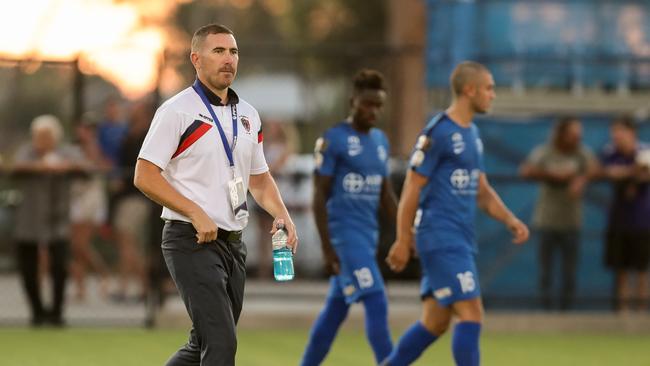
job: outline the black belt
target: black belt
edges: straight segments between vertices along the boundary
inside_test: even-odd
[[[242,230],[235,231],[231,231],[220,228],[218,228],[217,237],[218,239],[229,242],[240,241],[242,237]],[[191,223],[179,220],[165,220],[165,222],[171,224],[175,224],[192,225]]]
[[[224,241],[231,242],[237,242],[241,240],[242,236],[242,232],[241,230],[237,231],[230,231],[219,228],[218,229],[217,238]]]

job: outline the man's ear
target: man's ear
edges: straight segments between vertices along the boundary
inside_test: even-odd
[[[190,55],[190,59],[192,64],[193,64],[196,69],[199,69],[200,67],[199,55],[197,53],[193,52]]]
[[[477,89],[477,85],[474,83],[468,83],[463,86],[463,94],[467,95],[469,97],[474,97],[476,93]]]

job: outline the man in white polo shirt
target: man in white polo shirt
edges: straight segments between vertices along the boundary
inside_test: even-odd
[[[246,247],[241,240],[241,231],[247,224],[246,192],[250,191],[256,202],[274,217],[272,232],[282,223],[288,231],[288,244],[295,251],[298,242],[295,228],[267,166],[262,149],[263,134],[258,112],[229,88],[236,75],[238,62],[238,48],[232,31],[222,25],[210,24],[198,29],[193,36],[191,46],[191,60],[198,74],[194,84],[168,100],[158,109],[143,145],[136,166],[134,183],[144,194],[164,207],[162,217],[166,222],[163,233],[162,248],[166,263],[185,304],[193,324],[188,342],[167,361],[168,366],[195,365],[234,365],[237,342],[235,328],[241,311],[244,292]]]

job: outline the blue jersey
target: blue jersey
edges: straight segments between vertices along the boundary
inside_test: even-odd
[[[417,229],[417,249],[422,252],[436,249],[451,248],[460,248],[476,251],[474,223],[477,201],[476,203],[480,174],[484,171],[483,158],[483,147],[477,127],[472,123],[469,127],[465,128],[452,121],[446,114],[442,113],[434,117],[427,125],[419,137],[410,161],[411,169],[429,179],[421,192],[415,222]]]
[[[337,231],[352,228],[358,230],[374,232],[378,229],[378,209],[383,179],[389,174],[387,165],[389,149],[388,141],[383,131],[373,127],[367,134],[357,131],[347,122],[341,122],[325,132],[324,136],[317,140],[315,151],[316,157],[316,173],[323,176],[329,176],[333,177],[331,193],[327,200],[328,225],[333,238]],[[337,245],[337,241],[333,240],[332,244]],[[372,244],[376,246],[376,241]]]

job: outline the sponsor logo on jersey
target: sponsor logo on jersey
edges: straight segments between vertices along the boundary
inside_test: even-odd
[[[470,175],[467,169],[457,169],[452,172],[450,179],[451,184],[457,189],[462,190],[469,186],[471,180]]]
[[[453,152],[458,155],[458,154],[462,153],[465,149],[465,142],[464,142],[462,134],[458,132],[454,132],[451,137],[452,143]]]
[[[478,169],[472,169],[470,176],[470,187],[473,188],[477,188],[478,186],[480,175],[480,170]]]
[[[450,177],[450,182],[454,188],[453,193],[456,194],[476,194],[480,176],[480,169],[474,169],[470,171],[466,169],[455,169],[452,173]]]
[[[349,156],[356,156],[362,153],[363,148],[361,144],[360,140],[358,136],[348,136],[348,152]]]
[[[349,173],[344,176],[343,181],[343,186],[345,191],[351,193],[359,193],[363,190],[365,183],[364,177],[359,174],[355,173]]]
[[[354,194],[365,193],[377,193],[380,191],[383,178],[381,175],[369,175],[364,178],[361,174],[350,172],[344,176],[342,183],[343,187],[346,192]]]

